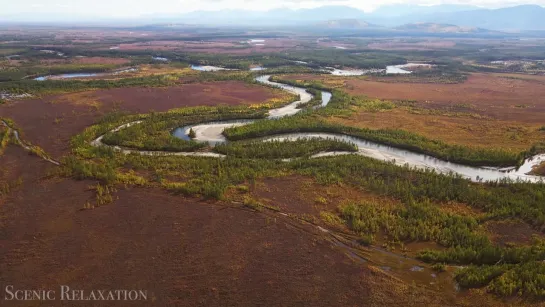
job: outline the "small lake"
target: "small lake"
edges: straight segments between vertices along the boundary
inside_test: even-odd
[[[410,74],[413,72],[405,69],[411,68],[420,67],[428,67],[430,68],[434,66],[430,64],[418,63],[407,63],[407,64],[387,66],[386,70],[386,74]]]
[[[57,79],[63,79],[80,78],[93,77],[98,75],[98,73],[70,73],[68,74],[55,75],[47,76],[43,76],[35,78],[34,80],[39,81],[43,81],[54,78]]]
[[[343,76],[357,76],[369,74],[385,73],[388,74],[410,74],[413,72],[406,68],[423,67],[430,67],[434,66],[430,64],[412,63],[406,63],[408,64],[396,65],[390,65],[385,68],[387,69],[339,69],[331,67],[326,67],[326,71],[330,72],[332,75]]]
[[[36,81],[55,80],[71,79],[78,78],[85,78],[101,76],[118,75],[124,73],[133,72],[137,70],[136,68],[127,68],[129,69],[120,70],[112,72],[100,73],[71,73],[55,75],[42,76],[32,79]]]
[[[153,60],[158,61],[166,62],[169,61],[167,58],[161,57],[152,57]]]
[[[221,67],[216,66],[204,65],[191,65],[191,69],[199,71],[203,71],[208,72],[215,71],[232,70],[234,69],[229,69]]]
[[[420,67],[430,67],[434,66],[429,64],[413,63],[406,63],[408,64],[396,65],[391,65],[386,67],[386,69],[339,69],[332,67],[327,67],[322,69],[323,72],[329,73],[333,75],[340,76],[357,76],[369,74],[385,73],[388,74],[409,74],[413,73],[405,68]],[[217,71],[232,70],[237,70],[235,69],[230,69],[216,66],[206,65],[190,65],[193,70],[209,72]],[[248,69],[251,71],[258,71],[265,70],[266,68],[259,66]],[[294,63],[303,65],[307,65],[307,62],[299,61],[293,61]]]

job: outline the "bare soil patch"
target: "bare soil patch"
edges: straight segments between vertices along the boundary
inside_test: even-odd
[[[311,178],[299,176],[289,176],[287,177],[278,177],[266,178],[258,182],[251,187],[251,194],[257,198],[266,202],[267,204],[278,207],[284,212],[305,215],[311,215],[319,217],[321,211],[335,211],[338,206],[346,202],[358,202],[365,199],[379,201],[386,206],[392,201],[357,189],[348,185],[321,185]]]
[[[522,221],[516,220],[511,220],[507,221],[491,221],[485,224],[485,227],[491,239],[494,243],[499,244],[504,246],[507,244],[514,244],[521,245],[530,244],[532,241],[533,236],[543,237],[540,233],[531,228],[531,226],[526,223]]]
[[[545,163],[542,163],[542,164],[538,166],[532,170],[532,174],[533,174],[541,176],[545,176]]]

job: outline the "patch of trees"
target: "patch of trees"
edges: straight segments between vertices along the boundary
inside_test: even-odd
[[[205,143],[198,143],[191,140],[183,140],[173,136],[171,132],[174,128],[206,122],[239,119],[262,118],[266,115],[264,111],[245,108],[212,107],[208,108],[196,107],[198,108],[190,108],[180,109],[173,111],[158,113],[152,113],[141,119],[141,123],[130,126],[115,132],[109,132],[104,135],[103,141],[105,144],[152,151],[166,151],[181,152],[196,151],[207,146]]]
[[[213,151],[226,155],[239,158],[258,159],[282,159],[298,157],[307,157],[321,152],[330,151],[349,151],[353,152],[357,151],[356,145],[336,140],[332,140],[308,139],[302,138],[295,141],[268,141],[232,142],[225,144],[216,145]]]
[[[510,296],[514,295],[523,296],[530,296],[542,298],[545,297],[545,264],[541,261],[531,261],[519,264],[510,264],[476,266],[472,266],[459,270],[456,275],[456,280],[463,288],[478,288],[485,287],[488,291],[501,296]]]
[[[91,89],[106,88],[135,87],[143,87],[166,86],[174,84],[177,81],[168,76],[150,76],[146,77],[128,78],[123,79],[107,80],[94,79],[86,81],[74,80],[52,80],[38,81],[28,80],[5,82],[0,82],[0,92],[8,92],[14,94],[22,94],[26,93],[35,94],[42,94],[77,91]]]
[[[365,69],[380,68],[384,68],[389,65],[405,64],[407,61],[403,56],[388,54],[382,52],[370,51],[366,51],[359,53],[355,53],[352,51],[333,49],[324,49],[321,50],[289,51],[285,53],[285,58],[293,61],[296,60],[307,62],[312,66],[319,66],[323,67],[327,66],[342,67],[349,67]]]
[[[27,65],[24,66],[14,67],[0,71],[0,82],[15,81],[27,78],[31,79],[40,76],[44,76],[68,73],[96,73],[109,71],[121,67],[121,65],[105,64],[68,64],[45,66],[39,64]]]
[[[436,157],[442,160],[477,166],[489,165],[494,166],[509,166],[516,165],[522,162],[524,155],[520,153],[516,153],[499,149],[488,149],[448,144],[438,140],[432,140],[420,135],[402,130],[386,129],[373,129],[349,127],[338,124],[329,123],[319,118],[302,114],[302,115],[274,120],[261,120],[248,125],[226,129],[223,134],[230,140],[238,140],[255,138],[278,134],[304,132],[321,132],[338,133],[357,137],[363,139]],[[335,94],[333,100],[339,97]],[[373,105],[378,108],[382,105]]]

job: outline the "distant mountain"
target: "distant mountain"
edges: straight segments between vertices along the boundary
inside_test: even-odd
[[[523,5],[498,9],[484,9],[469,5],[446,5],[424,6],[404,4],[382,6],[370,14],[349,6],[325,6],[316,8],[295,10],[284,8],[265,11],[250,11],[241,9],[214,11],[197,11],[186,13],[151,14],[134,18],[120,19],[72,16],[56,16],[59,14],[41,14],[33,13],[8,16],[0,16],[0,23],[22,21],[36,23],[45,21],[72,22],[84,23],[85,22],[110,24],[114,23],[143,24],[177,23],[215,26],[219,25],[240,26],[304,26],[309,27],[318,25],[332,28],[352,28],[356,29],[367,27],[371,24],[389,27],[398,27],[406,24],[429,23],[448,25],[463,27],[455,31],[464,31],[465,27],[489,29],[500,31],[525,31],[532,30],[536,31],[545,30],[545,8],[537,5]],[[445,31],[450,31],[450,27],[446,27]]]
[[[430,15],[424,15],[416,17],[420,21],[446,23],[450,23],[462,26],[470,26],[498,30],[545,30],[545,8],[537,5],[522,5],[513,7],[497,9],[483,9],[450,13],[441,13]]]
[[[220,25],[224,24],[253,25],[287,25],[316,23],[324,20],[343,19],[362,19],[366,16],[363,11],[347,6],[324,6],[318,8],[294,10],[288,9],[276,9],[268,11],[222,10],[224,11],[197,11],[181,15],[159,16],[153,16],[163,20],[186,22],[190,22],[198,24],[211,24]],[[149,15],[144,18],[149,18]]]
[[[440,5],[426,6],[406,4],[394,4],[392,5],[385,5],[380,7],[372,12],[372,16],[376,18],[385,17],[394,17],[411,15],[416,14],[427,14],[444,13],[466,11],[480,9],[479,7],[475,6],[468,5],[446,4]]]
[[[346,29],[350,29],[371,28],[381,28],[383,27],[373,24],[369,23],[365,21],[356,19],[340,19],[336,20],[330,20],[316,24],[317,27],[335,28]]]
[[[396,30],[414,32],[437,33],[490,33],[491,31],[485,29],[474,27],[460,26],[449,24],[427,23],[415,23],[411,24],[407,24],[393,28]]]
[[[513,30],[517,31],[534,30],[545,30],[545,8],[537,5],[524,5],[498,9],[484,9],[468,5],[443,5],[429,6],[403,5],[384,6],[371,13],[366,13],[360,10],[346,6],[326,6],[310,9],[293,10],[289,9],[278,9],[262,12],[238,10],[231,10],[211,12],[207,11],[199,11],[176,16],[175,21],[180,22],[202,24],[257,25],[321,25],[325,21],[337,21],[329,24],[330,27],[360,27],[353,22],[364,20],[370,23],[383,26],[396,27],[406,24],[423,23],[448,24],[463,27],[481,28],[495,30]]]

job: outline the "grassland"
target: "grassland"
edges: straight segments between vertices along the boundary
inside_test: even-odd
[[[363,78],[346,79],[316,75],[304,76],[299,75],[288,78],[295,81],[319,84],[344,90],[354,95],[363,95],[373,99],[377,98],[392,102],[394,107],[380,110],[370,110],[365,106],[351,106],[351,112],[327,118],[330,123],[370,129],[398,129],[413,132],[426,137],[443,141],[447,143],[475,147],[505,149],[515,151],[524,151],[545,138],[541,129],[545,103],[541,101],[539,92],[542,87],[534,81],[538,76],[533,76],[531,80],[510,80],[494,75],[477,75],[460,84],[404,84],[370,81]]]

